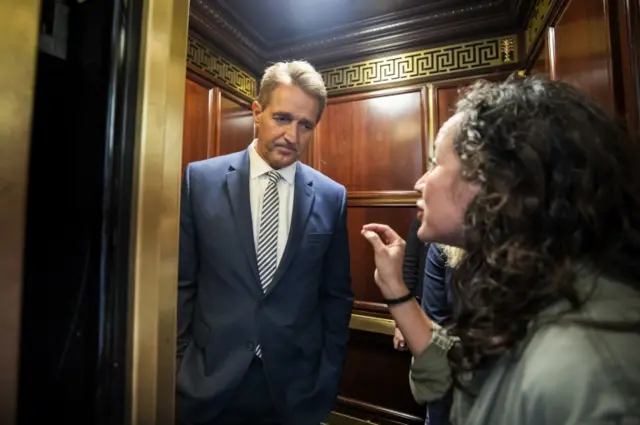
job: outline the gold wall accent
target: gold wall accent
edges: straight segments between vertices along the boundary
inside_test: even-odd
[[[29,157],[31,142],[31,128],[34,97],[40,11],[40,0],[3,0],[0,4],[0,26],[2,33],[0,40],[0,57],[3,61],[0,70],[0,347],[0,424],[12,425],[16,423],[17,411],[19,348],[20,337],[23,272],[23,253],[25,240]]]
[[[221,81],[230,87],[247,96],[255,98],[257,94],[257,81],[249,72],[232,63],[221,55],[211,49],[204,43],[192,35],[189,35],[187,61],[211,77],[215,80]]]
[[[505,38],[500,41],[500,45],[503,57],[503,61],[506,63],[512,62],[514,54],[515,48],[515,38]]]
[[[526,38],[526,51],[529,52],[534,45],[538,37],[542,31],[549,15],[552,9],[553,0],[537,0],[532,16],[529,21],[525,32]]]
[[[350,323],[349,325],[350,329],[393,336],[395,331],[395,324],[394,320],[383,318],[364,315],[360,314],[352,313]]]
[[[435,150],[436,128],[436,117],[435,119],[436,111],[436,96],[435,89],[432,83],[427,86],[428,92],[428,139],[429,149],[427,153],[428,158],[435,158]]]
[[[484,69],[517,62],[517,35],[510,35],[502,37],[478,40],[384,57],[340,66],[320,71],[329,92],[359,88],[399,82],[403,82],[430,77],[453,74],[461,72]]]
[[[126,387],[127,417],[124,425],[175,425],[175,373],[179,213],[183,118],[184,111],[189,0],[144,0],[141,33],[139,86],[135,139],[135,161],[133,188],[130,295]]]

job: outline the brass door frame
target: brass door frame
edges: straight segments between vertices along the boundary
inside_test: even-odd
[[[23,255],[26,225],[26,205],[32,116],[34,96],[40,10],[40,0],[3,0],[0,4],[0,26],[3,30],[3,35],[0,39],[0,57],[2,61],[0,68],[0,347],[0,423],[9,425],[14,424],[17,416],[17,402],[21,308],[23,273]]]
[[[135,143],[135,160],[133,185],[130,294],[126,383],[127,423],[133,425],[174,425],[174,415],[178,248],[179,226],[179,205],[187,47],[189,0],[144,0],[140,52],[140,68]]]

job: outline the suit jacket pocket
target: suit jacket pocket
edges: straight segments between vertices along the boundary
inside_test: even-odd
[[[332,235],[332,233],[308,233],[305,238],[307,244],[322,244],[329,241]]]
[[[298,341],[299,345],[303,352],[307,356],[311,356],[316,354],[322,350],[323,344],[323,337],[322,333],[312,332],[305,332],[300,336]]]

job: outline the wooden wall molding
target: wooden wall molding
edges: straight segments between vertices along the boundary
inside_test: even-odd
[[[329,68],[383,54],[391,55],[414,50],[426,46],[469,40],[475,40],[515,33],[523,27],[523,20],[533,0],[440,0],[377,17],[353,21],[343,25],[282,39],[269,40],[235,11],[229,0],[191,0],[191,28],[254,73],[259,75],[267,63],[295,58],[307,59],[318,68]]]
[[[342,396],[338,396],[336,411],[346,416],[358,415],[358,418],[362,418],[371,424],[424,424],[424,419],[405,413],[394,410]],[[351,422],[355,424],[356,422]]]
[[[566,4],[566,0],[536,0],[527,21],[526,27],[524,31],[524,52],[522,63],[522,68],[528,70],[530,69],[544,46],[547,39],[546,36],[549,27],[553,26],[564,8]]]
[[[415,206],[419,196],[417,192],[413,191],[350,191],[348,194],[348,206],[369,207],[383,206],[387,207],[391,206],[398,207],[411,207]]]
[[[190,30],[199,33],[205,39],[224,50],[231,56],[257,74],[261,73],[265,63],[265,59],[260,52],[260,48],[254,44],[240,31],[231,24],[215,9],[209,6],[207,1],[203,0],[191,0],[190,7]]]
[[[249,71],[242,68],[211,47],[209,44],[196,35],[190,32],[188,40],[187,63],[188,67],[195,70],[200,76],[210,80],[214,83],[222,86],[241,96],[245,100],[253,99],[257,94],[257,80]]]
[[[364,88],[373,88],[381,85],[393,83],[409,83],[441,76],[451,76],[467,71],[484,71],[488,69],[518,62],[517,35],[510,35],[442,46],[364,61],[321,70],[328,92],[332,95],[341,94],[349,90]]]
[[[612,14],[611,19],[613,28],[613,22],[618,21],[620,28],[619,38],[620,42],[620,60],[622,83],[622,97],[624,100],[624,107],[628,124],[631,129],[640,135],[640,0],[617,0],[617,14]]]
[[[376,314],[381,314],[385,317],[390,317],[390,314],[388,310],[388,306],[386,304],[374,302],[355,300],[353,305],[353,309],[365,312],[370,312]]]
[[[527,24],[525,35],[526,51],[529,52],[543,32],[552,11],[552,6],[555,0],[537,0],[532,15]]]
[[[215,7],[228,16],[232,17],[260,48],[267,51],[267,56],[295,56],[305,52],[324,49],[333,44],[343,45],[364,38],[378,37],[382,35],[386,35],[392,30],[396,33],[418,28],[422,29],[437,24],[457,22],[466,18],[482,15],[486,18],[491,17],[504,17],[517,12],[505,4],[505,0],[497,0],[466,2],[457,1],[453,7],[447,9],[447,4],[450,0],[431,1],[419,6],[385,15],[362,20],[338,27],[333,27],[305,34],[299,37],[282,40],[275,43],[268,41],[248,23],[228,6],[229,0],[213,0]],[[193,0],[199,3],[203,0]]]

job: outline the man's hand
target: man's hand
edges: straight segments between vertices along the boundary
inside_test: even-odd
[[[394,349],[401,351],[406,351],[407,349],[406,343],[404,337],[399,329],[396,326],[393,339],[393,343]]]

